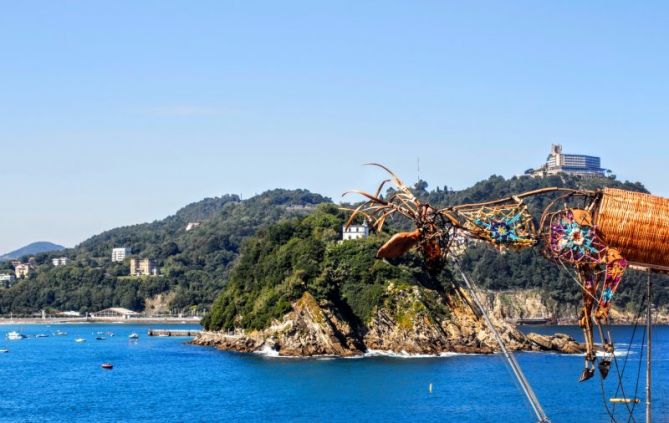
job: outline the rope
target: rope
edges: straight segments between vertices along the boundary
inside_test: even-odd
[[[642,341],[640,353],[639,366],[638,365],[637,376],[635,386],[635,399],[638,392],[640,378],[641,368],[642,358],[645,344],[646,336],[646,326],[644,325]],[[636,408],[637,403],[632,404],[632,413],[633,413],[635,406]],[[630,414],[630,417],[632,417],[632,414]],[[628,418],[628,423],[629,423],[629,419]]]
[[[625,371],[638,325],[639,319],[644,308],[643,306],[645,295],[641,294],[642,297],[635,317],[633,330],[629,344],[628,345],[627,352],[621,371],[617,357],[613,353],[613,360],[616,370],[618,382],[614,397],[617,397],[619,391],[624,399],[628,398],[624,390],[623,381],[624,371]],[[604,386],[603,379],[600,374],[600,383],[604,405],[612,421],[616,421],[614,416],[616,404],[613,404],[610,410],[606,401],[605,389]],[[636,402],[631,405],[625,401],[625,406],[628,412],[628,416],[627,423],[631,421],[636,422],[636,420],[633,413],[636,406]],[[632,398],[636,398],[638,391],[638,387],[641,365],[641,360],[637,370],[637,377],[634,394]],[[604,325],[606,329],[609,339],[612,343],[612,338],[610,330],[610,326],[607,321]],[[643,350],[643,342],[645,342],[645,333],[642,342],[642,352]],[[640,284],[641,289],[644,287]]]
[[[571,278],[581,287],[582,291],[588,294],[594,301],[595,299],[595,303],[598,303],[598,299],[591,293],[587,289],[578,278],[577,278],[570,273],[566,267],[566,266],[562,261],[558,261],[558,263],[562,266],[562,270],[566,271],[567,276]]]
[[[639,320],[644,309],[643,305],[646,299],[645,292],[642,285],[639,286],[641,300],[639,303],[638,310],[634,320],[634,324],[632,334],[628,346],[624,362],[621,370],[619,370],[617,360],[615,361],[616,369],[618,376],[618,385],[615,392],[614,397],[617,397],[618,393],[622,387],[622,379],[629,359],[632,346],[638,327]],[[636,404],[634,404],[631,409],[627,405],[628,411],[632,413]],[[642,346],[645,341],[645,334],[642,340]],[[637,386],[634,397],[635,397],[639,387]],[[613,410],[615,411],[616,404],[613,404]],[[640,360],[639,369],[640,372],[641,361]]]
[[[485,323],[487,327],[492,333],[500,348],[500,349],[522,390],[528,400],[535,415],[538,423],[549,423],[550,421],[544,411],[530,384],[525,377],[518,363],[513,354],[508,351],[502,338],[490,319],[484,307],[478,298],[476,286],[467,276],[464,272],[458,260],[454,258],[453,261],[465,284],[472,297],[472,300],[480,311]]]
[[[619,368],[617,357],[613,353],[612,355],[618,379],[618,383],[614,397],[617,396],[618,392],[622,392],[622,396],[626,399],[627,397],[624,391],[622,380],[634,337],[642,310],[643,301],[646,295],[644,295],[638,309],[634,325],[632,336],[629,344],[622,371]],[[560,265],[561,269],[572,279],[576,282],[581,289],[595,301],[595,307],[599,306],[599,301],[601,298],[601,294],[599,299],[587,290],[583,283],[570,272],[562,261],[557,261]],[[600,373],[600,385],[603,404],[612,422],[616,423],[615,414],[615,403],[610,409],[607,401],[603,379]],[[637,422],[633,414],[636,403],[631,406],[627,403],[624,403],[629,413],[628,422],[632,421]],[[638,385],[640,376],[641,362],[640,359],[637,374],[637,380],[636,380],[634,397],[635,399],[638,392]],[[613,342],[610,333],[610,329],[608,321],[604,323],[610,342]],[[644,329],[644,337],[642,341],[642,354],[645,341],[645,327]],[[604,338],[600,341],[604,342]]]
[[[604,383],[604,379],[603,379],[600,374],[600,384],[603,404],[609,416],[611,422],[617,423],[617,421],[612,411],[609,409],[605,392]]]

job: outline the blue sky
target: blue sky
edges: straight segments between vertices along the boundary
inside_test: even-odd
[[[246,197],[274,187],[305,188],[334,197],[351,188],[372,188],[382,175],[360,165],[371,160],[386,163],[411,183],[416,180],[416,159],[420,158],[422,178],[434,185],[463,188],[494,173],[509,177],[544,161],[551,143],[562,143],[566,152],[601,155],[603,165],[621,178],[642,181],[654,193],[669,197],[668,160],[669,110],[669,6],[662,2],[465,2],[429,1],[384,2],[118,1],[109,2],[55,1],[4,2],[0,16],[0,173],[0,253],[40,239],[72,245],[108,228],[163,218],[188,202],[226,193],[239,193]]]

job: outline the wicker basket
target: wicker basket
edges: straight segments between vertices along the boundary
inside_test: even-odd
[[[599,207],[595,222],[603,238],[608,246],[618,249],[627,260],[633,263],[653,268],[664,268],[669,267],[669,199],[654,196],[647,194],[617,189],[605,188]]]

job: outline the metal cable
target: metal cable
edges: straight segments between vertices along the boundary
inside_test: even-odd
[[[507,349],[499,333],[492,323],[485,309],[481,303],[477,295],[473,285],[462,269],[458,261],[454,258],[453,261],[457,268],[471,294],[473,301],[480,311],[488,328],[492,333],[517,380],[521,386],[523,392],[529,401],[533,411],[537,418],[539,423],[551,423],[544,411],[530,384],[525,377],[518,363],[513,355]]]

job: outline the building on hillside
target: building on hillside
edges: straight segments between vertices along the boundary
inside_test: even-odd
[[[366,223],[361,225],[350,225],[347,229],[346,225],[342,227],[343,239],[344,241],[348,240],[352,240],[366,238],[369,236],[369,228]]]
[[[286,211],[299,214],[302,213],[307,214],[313,212],[316,208],[317,206],[313,204],[292,204],[294,205],[290,205],[286,206]]]
[[[155,260],[146,258],[147,259],[130,258],[130,276],[158,276],[158,270],[157,265]]]
[[[577,154],[566,154],[562,153],[562,146],[558,144],[551,145],[551,151],[545,163],[541,166],[535,169],[528,170],[527,173],[533,176],[540,177],[562,173],[586,177],[601,177],[605,176],[606,169],[601,168],[601,162],[600,157]]]
[[[189,231],[200,226],[201,224],[201,222],[189,222],[186,227],[186,231]]]
[[[119,307],[114,307],[106,309],[91,314],[91,318],[102,319],[129,319],[134,318],[141,317],[140,313],[127,309]]]
[[[53,258],[52,261],[53,266],[57,267],[60,266],[64,266],[70,263],[70,259],[66,257],[60,257],[56,258]]]
[[[30,264],[20,263],[15,266],[15,275],[17,279],[22,278],[24,278],[28,277],[32,270]]]
[[[11,273],[0,273],[0,286],[4,286],[6,288],[10,288],[13,283],[16,279],[15,275]]]
[[[111,258],[112,262],[123,262],[126,258],[128,256],[132,253],[130,248],[122,247],[118,247],[120,248],[113,248]]]

